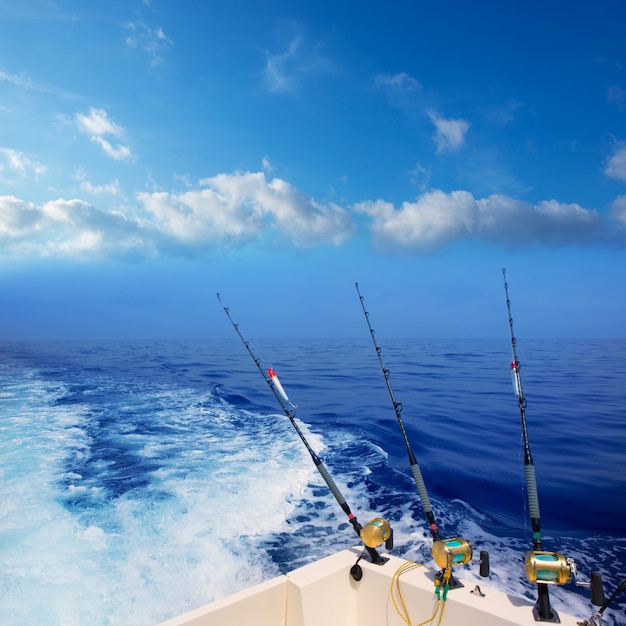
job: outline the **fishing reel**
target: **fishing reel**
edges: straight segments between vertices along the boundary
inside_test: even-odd
[[[451,574],[452,567],[465,564],[471,561],[473,554],[471,545],[467,540],[458,537],[441,540],[438,540],[433,543],[432,552],[433,559],[437,565],[441,569],[436,577],[436,585],[442,584],[451,589],[463,588],[463,584]]]
[[[525,558],[525,568],[529,582],[561,585],[570,582],[575,565],[572,559],[566,557],[562,554],[557,552],[537,551],[527,551]]]
[[[369,548],[376,548],[385,543],[385,548],[390,551],[393,547],[393,531],[388,521],[382,518],[375,518],[361,528],[360,536],[364,544]]]
[[[433,558],[438,567],[445,569],[460,565],[465,564],[471,561],[473,554],[471,544],[466,540],[459,537],[449,539],[434,541],[432,551]]]
[[[384,543],[387,550],[393,549],[393,531],[388,521],[382,518],[375,518],[362,527],[359,533],[361,538],[369,553],[371,558],[375,557],[374,563],[380,565],[388,561],[388,557],[382,557],[377,554],[376,548]],[[363,572],[359,562],[364,556],[365,552],[357,558],[356,563],[351,567],[350,572],[351,577],[357,582],[362,579]]]

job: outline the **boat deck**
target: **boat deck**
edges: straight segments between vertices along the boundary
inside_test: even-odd
[[[308,565],[164,622],[158,626],[237,626],[247,624],[262,626],[405,626],[408,620],[402,618],[393,603],[400,604],[393,576],[408,562],[393,556],[383,565],[374,565],[361,559],[363,578],[357,582],[348,574],[361,550],[355,549],[341,551]],[[434,583],[435,573],[423,567],[415,567],[402,574],[399,585],[411,625],[420,624],[435,616],[430,624],[445,626],[533,626],[537,624],[532,615],[533,603],[526,599],[506,594],[489,587],[488,581],[480,587],[484,595],[472,593],[475,583],[465,583],[464,587],[449,591],[446,602],[438,606]],[[576,626],[578,619],[560,612],[560,623],[564,626]]]

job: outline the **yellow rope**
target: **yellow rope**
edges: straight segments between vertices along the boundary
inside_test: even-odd
[[[445,568],[443,576],[444,590],[443,599],[440,616],[438,622],[437,626],[440,626],[443,618],[443,614],[445,609],[448,590],[449,588],[449,582],[452,574],[451,569],[450,560],[448,563],[448,567]]]
[[[394,573],[391,581],[390,594],[396,611],[402,620],[409,626],[413,626],[410,620],[407,608],[403,598],[399,580],[401,575],[409,571],[418,567],[423,567],[423,564],[407,561],[400,566]],[[438,599],[436,604],[435,611],[431,617],[415,626],[423,626],[433,621],[441,606],[442,610],[438,625],[440,625],[443,614],[443,607],[445,603]],[[396,593],[401,607],[399,607],[395,597]]]

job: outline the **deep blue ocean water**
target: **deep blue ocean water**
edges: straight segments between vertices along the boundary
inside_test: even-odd
[[[242,343],[236,337],[231,340],[105,342],[0,342],[0,625],[151,625],[359,541]],[[378,340],[414,451],[417,456],[443,536],[464,536],[479,550],[490,551],[493,586],[534,599],[534,588],[524,580],[523,555],[532,543],[525,496],[520,416],[510,377],[510,343],[506,340]],[[603,572],[607,596],[626,576],[626,340],[518,341],[530,441],[537,475],[544,547],[574,558],[584,581],[592,570]],[[256,340],[250,344],[266,365],[272,365],[297,408],[297,420],[362,524],[379,515],[390,520],[395,532],[394,554],[423,562],[430,559],[430,539],[389,395],[370,339],[354,340]],[[555,607],[589,618],[588,592],[570,585],[550,590]],[[605,614],[605,624],[626,624],[624,596],[619,605]],[[459,576],[477,577],[478,564],[464,567]]]

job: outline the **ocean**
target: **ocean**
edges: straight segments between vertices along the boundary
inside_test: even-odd
[[[236,336],[228,340],[0,342],[0,625],[149,626],[358,542],[356,535],[243,344]],[[462,536],[491,556],[490,585],[535,599],[535,588],[525,580],[523,557],[533,544],[525,493],[520,415],[510,378],[510,340],[405,340],[377,337],[409,438],[420,465],[442,537]],[[517,337],[529,438],[536,470],[544,547],[576,559],[579,580],[588,580],[591,571],[602,572],[607,597],[626,576],[626,340],[529,340]],[[406,450],[372,342],[366,335],[363,339],[291,340],[247,339],[264,366],[272,366],[297,409],[296,421],[325,465],[361,524],[385,516],[394,528],[394,554],[429,564],[431,539],[410,471]],[[590,617],[589,590],[570,584],[550,589],[553,606],[584,619]],[[603,624],[626,625],[626,593],[605,613]],[[457,575],[478,579],[477,556],[472,565],[462,566]]]

